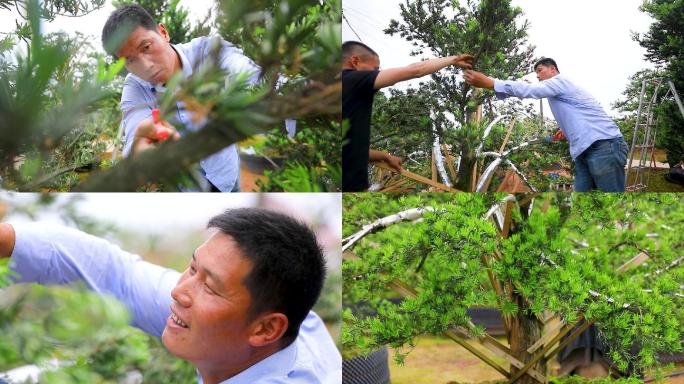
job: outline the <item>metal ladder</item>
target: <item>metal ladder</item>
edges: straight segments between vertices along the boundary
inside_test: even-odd
[[[646,189],[650,175],[646,177],[646,181],[644,183],[644,169],[648,167],[649,161],[655,166],[655,147],[657,130],[653,128],[657,127],[657,120],[654,120],[653,112],[653,108],[659,101],[668,97],[670,93],[672,94],[683,117],[684,117],[684,107],[672,81],[664,78],[643,79],[639,100],[639,105],[637,113],[632,142],[628,157],[628,163],[625,178],[625,191],[641,191]],[[653,94],[645,106],[646,96],[646,88],[649,83],[655,83]],[[637,165],[633,166],[633,157],[636,147],[641,150]],[[657,96],[662,85],[668,88],[663,97]],[[630,173],[635,172],[634,180],[630,185]],[[643,133],[639,135],[639,127],[644,127]]]

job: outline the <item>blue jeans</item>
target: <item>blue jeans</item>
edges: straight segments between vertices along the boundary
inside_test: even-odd
[[[614,139],[597,140],[588,148],[575,159],[576,168],[575,173],[574,190],[577,192],[589,192],[597,189],[604,192],[625,192],[625,168],[627,153],[627,145],[623,137],[613,138]]]

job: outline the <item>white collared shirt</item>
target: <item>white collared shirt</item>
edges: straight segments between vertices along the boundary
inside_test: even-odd
[[[221,45],[219,67],[227,73],[227,82],[244,72],[249,75],[248,82],[252,84],[258,84],[261,69],[239,49],[233,45],[216,36],[214,37],[200,37],[183,44],[172,45],[179,57],[181,62],[183,77],[188,78],[203,65],[209,65],[213,45],[217,43]],[[157,96],[163,92],[163,86],[148,82],[129,72],[124,82],[120,106],[123,114],[122,122],[124,129],[125,141],[123,155],[127,156],[131,153],[135,131],[141,120],[152,117],[152,109],[158,108]],[[201,172],[208,180],[222,192],[230,192],[239,182],[239,157],[237,146],[233,144],[215,153],[200,161]],[[169,122],[183,125],[191,131],[196,131],[206,125],[206,119],[195,124],[192,120],[192,113],[186,110],[184,102],[176,102],[175,117]]]

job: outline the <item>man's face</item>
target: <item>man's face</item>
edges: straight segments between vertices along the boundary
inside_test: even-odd
[[[538,65],[535,69],[536,74],[539,81],[543,81],[549,79],[558,74],[556,67],[552,65],[548,66],[544,65]]]
[[[247,315],[251,302],[251,296],[242,282],[251,270],[253,263],[243,256],[237,245],[230,236],[217,231],[203,244],[195,250],[191,264],[184,272],[172,292],[173,301],[171,305],[172,315],[168,318],[162,337],[163,343],[172,354],[196,364],[222,364],[226,366],[239,366],[248,359],[251,346],[249,345],[250,323]],[[180,320],[183,324],[179,325],[174,319]]]
[[[179,59],[175,51],[169,44],[169,36],[163,25],[159,24],[156,31],[146,29],[139,26],[131,33],[120,49],[116,53],[116,57],[122,57],[126,59],[126,69],[144,80],[156,84],[162,84],[168,81],[173,75],[178,68]]]

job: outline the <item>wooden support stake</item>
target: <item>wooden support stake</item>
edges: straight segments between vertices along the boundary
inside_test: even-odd
[[[350,261],[353,260],[358,260],[359,258],[357,255],[352,252],[348,250],[343,252],[343,259],[346,260]]]
[[[462,327],[458,327],[455,331],[453,331],[456,336],[462,339],[472,347],[478,345],[488,350],[493,354],[505,360],[510,364],[516,367],[520,368],[524,366],[524,363],[512,356],[512,351],[507,347],[494,338],[487,334],[474,339],[470,332]],[[544,375],[533,369],[530,369],[527,373],[536,380],[543,383],[545,379]],[[476,326],[470,322],[471,328]]]
[[[649,255],[644,252],[640,252],[639,254],[628,261],[617,269],[618,272],[624,272],[631,268],[636,267],[644,263],[649,257]]]
[[[501,233],[501,237],[507,238],[510,232],[511,224],[512,222],[513,210],[515,207],[515,202],[507,200],[504,207],[504,221]]]
[[[450,153],[447,149],[446,145],[442,143],[442,149],[445,155],[448,169],[453,181],[455,182],[456,181],[458,177],[455,169],[453,164],[454,160],[453,156]]]
[[[450,192],[461,192],[457,189],[453,188],[437,182],[417,174],[413,173],[402,168],[399,174],[405,177],[419,182],[425,184],[429,185],[443,191]],[[396,173],[396,171],[383,162],[374,162],[374,166],[385,169]]]
[[[545,355],[545,359],[550,359],[558,353],[573,340],[586,330],[596,321],[592,320],[591,321],[587,321],[579,328],[572,333],[567,339],[562,342],[552,351]]]
[[[477,169],[477,159],[476,159],[472,169],[471,179],[470,192],[475,192],[478,180]]]
[[[571,325],[569,325],[562,331],[548,344],[540,351],[535,354],[517,373],[510,378],[509,383],[513,383],[524,374],[527,370],[538,362],[542,358],[546,357],[548,360],[549,356],[546,356],[546,354],[558,340],[559,340],[573,328],[575,324],[584,319],[582,315],[579,320]],[[579,335],[581,333],[574,332],[571,336],[563,342],[564,346]],[[586,329],[583,325],[579,330],[583,331]]]
[[[531,354],[533,353],[542,346],[547,344],[547,342],[551,340],[561,330],[565,324],[560,320],[556,325],[543,335],[540,339],[527,349],[527,352]]]
[[[491,343],[491,340],[487,339],[482,341],[482,345],[492,352],[494,354],[499,357],[504,359],[510,364],[514,366],[519,369],[524,368],[525,364],[508,353],[501,349],[495,344]],[[528,368],[525,373],[541,383],[546,383],[546,377],[542,374],[536,370],[532,368]]]
[[[489,280],[497,295],[497,301],[499,305],[502,305],[502,301],[504,293],[501,285],[499,281],[494,276],[490,266],[488,257],[483,254],[481,258],[487,272]],[[507,336],[510,331],[510,316],[504,315],[502,318],[504,324],[505,329]]]
[[[503,154],[505,148],[510,138],[511,134],[516,122],[516,118],[513,118],[510,124],[505,137],[499,151],[499,154]]]
[[[484,362],[489,365],[507,378],[511,376],[510,372],[509,372],[480,351],[473,346],[468,343],[457,335],[452,331],[447,331],[443,334],[456,342]]]
[[[433,152],[432,156],[431,171],[431,178],[433,182],[437,182],[438,180],[438,173],[437,171],[436,160]]]

